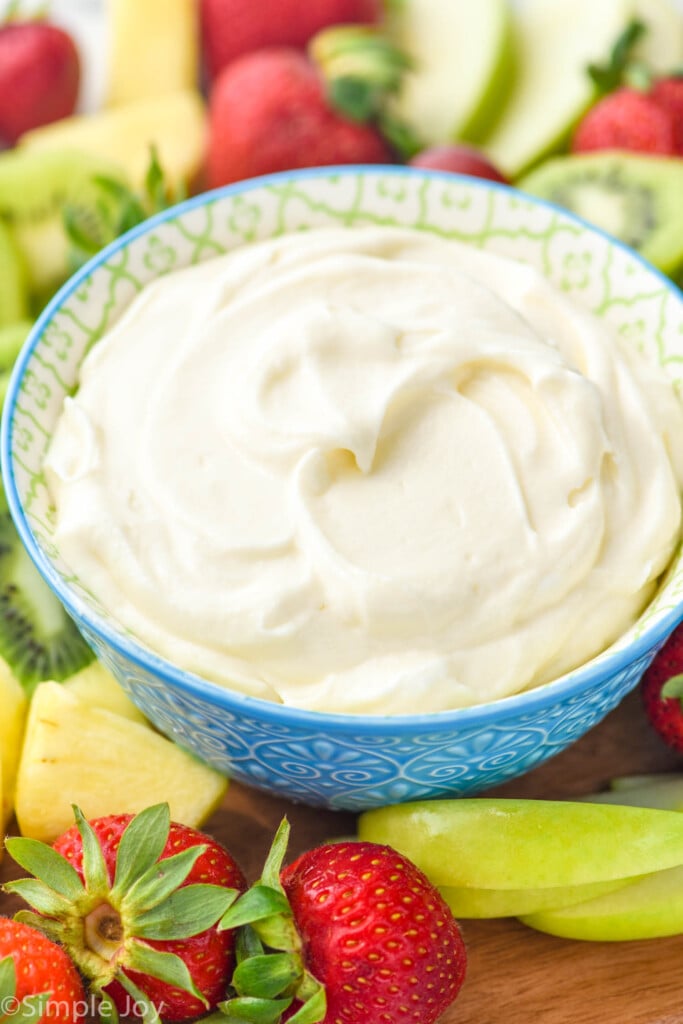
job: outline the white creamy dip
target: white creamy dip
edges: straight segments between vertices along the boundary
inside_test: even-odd
[[[393,714],[434,711],[489,701],[547,681],[593,657],[628,628],[645,606],[680,537],[683,412],[666,378],[635,355],[622,352],[607,325],[576,306],[528,266],[411,229],[334,229],[282,236],[161,278],[142,292],[84,362],[78,393],[65,404],[45,466],[57,514],[56,542],[66,562],[109,611],[153,649],[180,666],[248,694],[310,709]]]

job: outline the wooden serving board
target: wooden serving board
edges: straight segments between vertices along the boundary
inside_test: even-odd
[[[514,920],[462,921],[462,928],[468,950],[468,975],[459,997],[439,1024],[683,1024],[683,937],[614,944],[571,942],[534,932]],[[611,776],[654,771],[683,770],[681,760],[661,743],[648,726],[634,692],[607,719],[567,751],[525,777],[490,792],[502,796],[565,798],[604,788]],[[355,816],[304,807],[235,784],[230,787],[222,806],[204,828],[229,847],[251,880],[257,877],[277,822],[286,814],[292,826],[291,857],[329,838],[354,833]],[[19,899],[0,894],[0,913],[10,915],[20,906]],[[7,855],[0,866],[0,882],[20,873]]]

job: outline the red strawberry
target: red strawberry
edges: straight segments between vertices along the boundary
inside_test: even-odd
[[[208,74],[212,80],[228,63],[250,52],[274,46],[305,47],[314,34],[328,25],[350,23],[373,23],[379,20],[382,0],[274,0],[266,3],[253,0],[200,0],[200,20],[204,58]]]
[[[86,1007],[84,989],[76,968],[64,950],[33,927],[8,918],[0,918],[0,1016],[4,1023],[28,1021],[34,1024],[77,1024],[84,1020]],[[34,1017],[30,1009],[36,1002],[36,996],[45,1000],[42,1014]]]
[[[228,66],[217,79],[210,98],[210,125],[207,170],[209,187],[214,187],[254,176],[295,168],[352,163],[383,163],[392,161],[388,146],[373,127],[348,120],[333,110],[326,101],[323,82],[315,68],[302,53],[290,48],[270,48],[244,57]]]
[[[676,155],[676,120],[674,114],[663,106],[650,94],[623,86],[605,97],[592,107],[579,124],[572,141],[572,151],[576,153],[596,150],[611,149],[631,150],[650,154]]]
[[[683,754],[683,623],[674,630],[641,679],[641,695],[646,713],[650,721],[663,740],[671,747]]]
[[[683,77],[668,77],[660,79],[654,83],[651,92],[652,98],[662,107],[671,112],[674,119],[676,146],[678,154],[683,156]]]
[[[409,161],[409,165],[420,168],[439,170],[479,177],[506,184],[508,183],[499,170],[476,148],[462,144],[445,144],[432,146],[422,150]]]
[[[253,956],[242,958],[233,977],[233,996],[224,1007],[238,1019],[245,1000],[270,1000],[273,1024],[306,1004],[305,1019],[331,1024],[394,1024],[398,1021],[432,1024],[456,998],[465,977],[466,953],[460,930],[443,898],[416,866],[389,847],[367,842],[352,841],[319,847],[302,855],[277,877],[287,838],[287,822],[282,823],[261,880],[224,915],[223,925],[249,924],[250,941],[243,946]]]
[[[73,40],[67,32],[43,20],[22,22],[8,22],[0,27],[0,139],[6,144],[14,144],[23,133],[38,126],[69,116],[74,112],[78,95],[80,79],[80,66],[79,55]]]
[[[190,827],[170,823],[167,804],[151,807],[137,815],[122,814],[86,821],[76,808],[77,826],[68,830],[51,848],[31,839],[9,838],[5,846],[16,861],[41,880],[23,879],[8,883],[7,888],[22,895],[39,913],[30,915],[31,923],[62,943],[96,992],[105,993],[123,1015],[152,1003],[168,1021],[192,1019],[222,1000],[232,967],[234,935],[215,926],[219,918],[246,883],[241,871],[229,854],[211,838]]]

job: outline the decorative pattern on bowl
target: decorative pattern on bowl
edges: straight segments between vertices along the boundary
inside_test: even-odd
[[[232,693],[178,670],[142,646],[105,612],[62,562],[53,540],[53,514],[41,466],[64,397],[76,387],[82,358],[147,282],[165,273],[256,240],[327,225],[400,224],[454,238],[531,263],[583,305],[610,321],[622,336],[662,365],[678,389],[683,375],[683,299],[675,287],[626,248],[552,206],[489,182],[399,168],[342,168],[277,175],[200,196],[149,221],[103,252],[66,285],[42,315],[19,359],[7,396],[2,439],[3,470],[10,508],[29,553],[96,651],[145,713],[165,733],[227,773],[247,783],[303,802],[357,810],[402,800],[476,792],[521,774],[565,748],[603,718],[635,684],[654,654],[683,615],[683,566],[679,558],[644,616],[610,650],[557,682],[489,705],[428,715],[381,717],[327,715],[286,708]]]

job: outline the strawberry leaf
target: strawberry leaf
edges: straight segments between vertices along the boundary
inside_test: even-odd
[[[161,803],[147,808],[132,818],[122,835],[116,859],[115,879],[112,888],[112,896],[115,900],[121,897],[130,889],[134,882],[154,866],[159,859],[167,842],[170,829],[170,810],[167,803]]]
[[[123,971],[119,970],[116,975],[116,979],[133,999],[136,1010],[140,1015],[144,1024],[162,1024],[156,1007],[149,998]]]
[[[5,847],[12,857],[22,868],[46,883],[51,888],[71,902],[81,899],[85,894],[85,889],[75,868],[63,857],[49,846],[39,841],[25,837],[8,837],[5,841]]]
[[[76,805],[72,805],[73,810],[82,843],[82,868],[87,891],[91,894],[108,894],[110,882],[107,869],[99,839],[91,826],[81,811]]]
[[[118,1024],[119,1020],[119,1014],[115,1002],[108,993],[103,991],[100,995],[99,1018],[102,1024]]]
[[[15,995],[16,989],[16,970],[14,960],[11,955],[6,955],[0,962],[0,1009],[8,1005]]]
[[[132,941],[128,947],[125,958],[125,967],[150,976],[189,993],[197,998],[208,1008],[209,1004],[205,996],[196,986],[185,962],[176,954],[158,950],[137,941]]]
[[[45,1014],[47,1005],[52,994],[51,992],[44,992],[39,994],[32,994],[23,998],[18,1005],[14,1013],[9,1014],[9,1020],[15,1019],[23,1024],[37,1024]]]
[[[121,911],[132,914],[136,914],[157,906],[183,883],[199,858],[206,849],[206,845],[201,844],[182,851],[155,863],[139,878],[135,881],[122,898],[120,903]]]
[[[239,963],[251,956],[257,956],[263,954],[264,950],[263,945],[251,926],[247,925],[238,929],[236,933],[235,950],[236,963]]]
[[[661,696],[667,699],[671,698],[683,700],[683,674],[678,674],[668,679],[661,690]]]
[[[275,953],[251,957],[243,961],[235,969],[231,984],[239,996],[250,996],[266,999],[271,999],[293,991],[303,974],[303,965],[299,955],[288,953]]]
[[[319,987],[318,991],[304,1002],[298,1011],[288,1019],[288,1024],[317,1024],[325,1018],[327,1011],[327,1006],[326,993],[324,987]]]
[[[277,830],[265,861],[260,881],[263,885],[280,892],[284,895],[284,890],[280,881],[280,876],[289,841],[290,831],[289,823],[286,817],[281,821]]]
[[[14,916],[14,920],[32,926],[54,941],[59,943],[61,939],[62,926],[60,922],[49,919],[40,914],[33,913],[32,911],[20,910]]]
[[[214,925],[237,895],[238,890],[224,888],[218,885],[206,884],[192,884],[179,889],[161,904],[136,917],[133,927],[138,938],[169,940],[187,938],[198,934]]]
[[[234,928],[247,924],[251,924],[271,917],[277,914],[285,914],[291,916],[291,909],[284,893],[264,885],[257,883],[236,901],[221,918],[220,925],[221,930]]]
[[[55,915],[67,914],[71,909],[71,903],[52,889],[46,883],[34,878],[24,878],[9,882],[4,887],[5,891],[13,892],[18,895],[35,910],[42,914]]]
[[[253,997],[238,997],[224,1002],[220,1004],[221,1012],[220,1019],[217,1015],[215,1020],[220,1020],[225,1024],[230,1021],[242,1024],[276,1024],[280,1021],[282,1013],[293,1003],[291,998],[277,1000],[273,999],[261,999]]]

